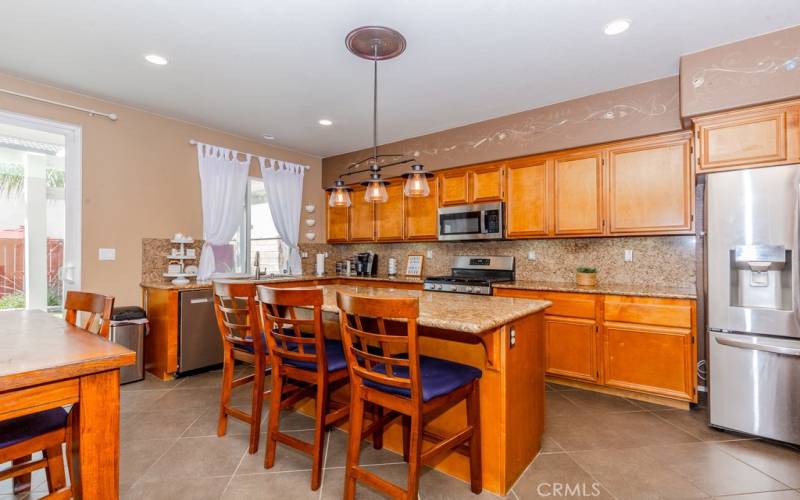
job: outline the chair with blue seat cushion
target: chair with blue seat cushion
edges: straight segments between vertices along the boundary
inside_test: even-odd
[[[233,417],[250,425],[249,446],[249,453],[254,454],[258,449],[264,397],[269,395],[270,391],[264,389],[264,379],[269,367],[269,356],[264,332],[259,319],[255,284],[229,280],[214,281],[214,301],[217,321],[223,344],[223,368],[221,394],[217,433],[220,437],[226,435],[228,416]],[[230,405],[232,389],[241,386],[252,382],[250,414]],[[234,379],[234,371],[236,360],[253,367],[253,373]]]
[[[271,402],[267,435],[267,448],[264,466],[268,469],[274,466],[278,442],[312,455],[311,489],[316,491],[321,483],[321,479],[325,434],[325,428],[349,416],[349,406],[331,400],[330,393],[348,383],[348,374],[341,341],[325,338],[322,320],[323,291],[319,288],[276,288],[258,285],[257,290],[262,323],[268,332],[267,339],[273,369]],[[313,444],[302,441],[292,435],[280,432],[280,422],[281,410],[289,408],[308,395],[315,398],[315,428]],[[373,428],[383,430],[380,421],[374,417]],[[300,382],[304,387],[290,385],[290,381]]]
[[[345,472],[344,499],[354,499],[357,480],[397,498],[415,499],[418,495],[420,470],[423,463],[438,459],[444,452],[457,450],[468,443],[471,491],[477,494],[482,491],[480,432],[479,380],[482,374],[479,369],[450,361],[420,355],[417,336],[417,320],[419,313],[419,299],[415,297],[385,297],[363,296],[337,292],[340,327],[351,383],[350,431]],[[361,433],[365,401],[376,404],[403,415],[404,458],[408,463],[407,489],[404,490],[359,466]],[[424,431],[425,423],[462,401],[466,401],[467,423],[465,428],[444,439]],[[433,440],[435,444],[423,452],[422,438]]]

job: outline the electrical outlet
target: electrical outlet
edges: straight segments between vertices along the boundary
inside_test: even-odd
[[[533,261],[537,260],[536,252],[532,250],[530,251],[528,251],[527,258],[529,261]]]
[[[624,261],[628,262],[632,262],[634,260],[633,255],[633,250],[631,249],[625,249],[624,252]]]
[[[116,260],[116,248],[99,248],[98,253],[98,257],[100,261],[112,261]]]
[[[300,258],[306,258],[308,257],[308,253],[304,251],[305,252],[301,252],[300,256],[302,257]]]
[[[429,259],[433,259],[433,250],[430,249],[426,251],[426,258]]]

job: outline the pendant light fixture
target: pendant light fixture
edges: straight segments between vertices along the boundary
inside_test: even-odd
[[[365,186],[364,201],[374,203],[384,203],[388,201],[387,182],[381,178],[381,169],[387,167],[416,161],[412,158],[406,158],[402,155],[390,154],[378,154],[377,121],[377,61],[390,59],[398,56],[405,50],[406,40],[397,30],[381,26],[364,26],[352,30],[346,37],[346,47],[356,56],[373,61],[373,141],[372,156],[350,164],[332,187],[325,190],[330,192],[329,206],[349,206],[350,202],[349,192],[344,184],[343,177],[369,171],[369,179],[361,184]],[[427,179],[433,175],[423,171],[423,166],[418,164],[413,166],[411,172],[402,176],[407,179],[404,191],[408,196],[427,196],[430,192]],[[367,164],[368,168],[359,168]]]

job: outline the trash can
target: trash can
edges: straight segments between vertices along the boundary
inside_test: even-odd
[[[136,360],[135,364],[120,368],[120,383],[124,384],[142,380],[144,376],[144,338],[146,334],[148,321],[144,310],[137,306],[113,308],[110,325],[110,340],[136,352]]]

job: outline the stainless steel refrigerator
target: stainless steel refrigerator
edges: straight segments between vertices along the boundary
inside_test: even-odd
[[[798,277],[800,186],[800,164],[709,174],[706,181],[706,267],[707,271],[709,394],[710,425],[800,445],[800,292]]]

